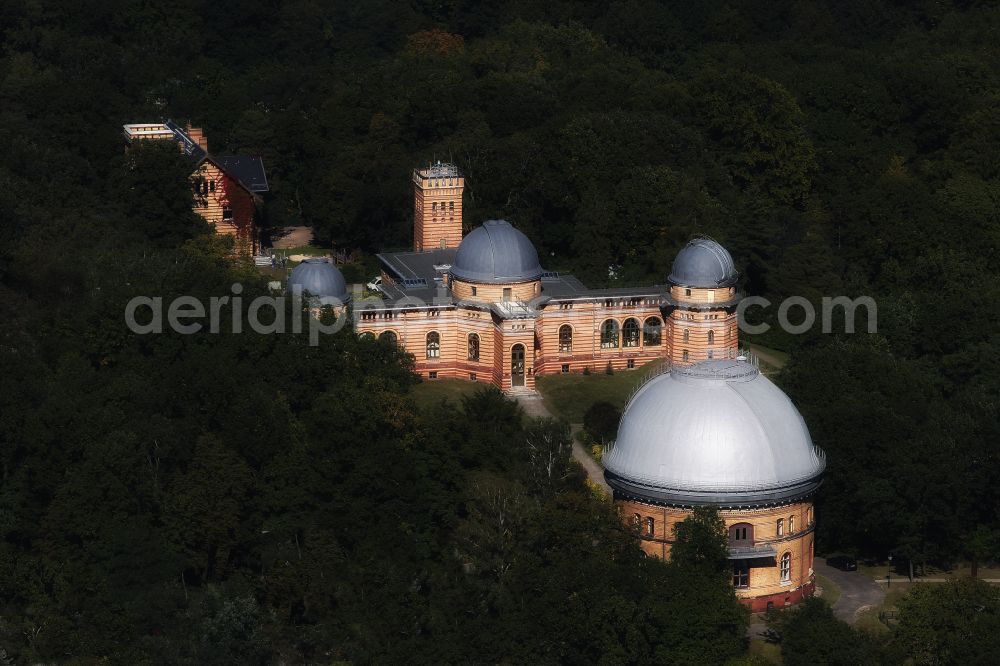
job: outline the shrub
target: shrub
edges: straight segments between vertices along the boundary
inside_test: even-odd
[[[614,405],[606,401],[599,401],[591,405],[583,415],[583,429],[595,443],[604,444],[616,436],[621,413]]]

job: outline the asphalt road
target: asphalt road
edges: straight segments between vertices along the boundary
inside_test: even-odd
[[[863,609],[881,604],[885,597],[885,590],[871,578],[856,571],[850,572],[845,572],[827,565],[824,559],[817,558],[814,562],[814,569],[816,573],[829,579],[838,585],[841,589],[841,596],[833,606],[833,610],[836,617],[850,624],[856,621],[858,612]]]

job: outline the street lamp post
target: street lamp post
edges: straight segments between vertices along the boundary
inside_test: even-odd
[[[891,580],[892,560],[893,558],[891,552],[888,556],[889,565],[889,569],[887,572],[887,590],[891,585]]]

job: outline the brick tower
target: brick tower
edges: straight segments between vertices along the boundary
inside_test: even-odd
[[[415,169],[413,173],[414,193],[414,251],[425,251],[447,248],[457,248],[462,239],[462,201],[464,186],[464,180],[455,165],[439,162],[425,168]]]
[[[726,249],[712,239],[696,238],[678,253],[668,280],[670,290],[665,311],[671,361],[676,364],[685,364],[706,360],[732,358],[738,351],[738,324],[736,312],[740,299],[735,287],[738,277],[731,257]]]

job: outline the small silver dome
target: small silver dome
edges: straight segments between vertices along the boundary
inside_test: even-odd
[[[705,288],[724,287],[734,285],[738,277],[731,255],[720,243],[707,238],[697,238],[690,241],[676,256],[668,279],[671,283],[688,287]]]
[[[451,269],[451,275],[460,280],[477,283],[509,283],[533,281],[541,277],[542,271],[536,250],[529,239],[505,220],[488,220],[468,234],[459,245]]]
[[[746,360],[714,360],[673,369],[643,385],[627,405],[620,422],[618,437],[603,458],[607,480],[617,491],[649,501],[684,504],[744,505],[783,501],[804,496],[816,489],[825,466],[825,455],[812,442],[806,424],[788,397]]]
[[[345,280],[340,271],[326,259],[315,258],[304,260],[294,269],[288,279],[288,287],[290,291],[297,285],[301,286],[303,294],[317,297],[330,296],[345,302],[349,299]]]

